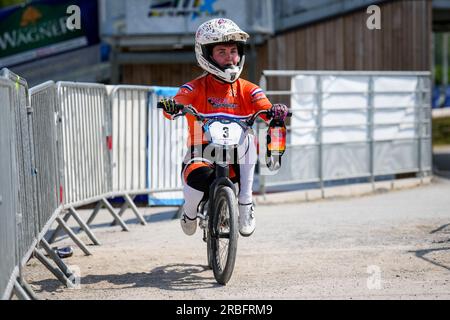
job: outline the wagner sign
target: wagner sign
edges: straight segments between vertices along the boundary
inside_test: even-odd
[[[46,1],[34,1],[22,7],[14,7],[6,10],[0,11],[0,67],[13,65],[94,44],[99,42],[97,20],[97,8],[96,1],[82,0],[62,1],[48,0]],[[70,30],[67,26],[67,19],[71,16],[67,12],[67,8],[74,4],[80,7],[81,17],[81,28]]]

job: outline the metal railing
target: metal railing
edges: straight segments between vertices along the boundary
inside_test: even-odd
[[[16,155],[15,148],[15,123],[13,106],[14,84],[11,80],[0,77],[0,100],[2,104],[0,108],[0,155],[0,169],[2,173],[0,177],[0,277],[0,299],[6,299],[8,294],[12,291],[15,280],[19,274],[18,265],[17,243],[16,228],[16,213],[18,212],[17,203],[18,190],[17,181]]]
[[[119,191],[130,192],[142,190],[146,190],[147,154],[147,141],[146,137],[148,125],[148,105],[147,100],[151,87],[127,86],[122,85],[120,86],[114,86],[109,96],[112,116],[112,144],[111,149],[112,187],[112,191],[119,192]]]
[[[63,188],[64,195],[63,200],[64,204],[79,205],[97,196],[111,191],[111,174],[108,144],[111,128],[107,93],[105,85],[64,82],[58,82],[57,86],[59,126],[64,163]]]
[[[66,223],[72,216],[94,244],[99,245],[99,241],[89,227],[102,207],[106,207],[114,219],[113,224],[119,224],[123,231],[129,230],[121,216],[130,207],[142,225],[147,223],[133,201],[136,194],[150,194],[171,193],[182,190],[178,176],[181,169],[181,159],[186,148],[184,143],[172,144],[180,141],[179,133],[186,135],[186,123],[182,121],[167,122],[156,108],[156,101],[164,96],[164,90],[158,87],[130,86],[107,86],[99,84],[48,81],[29,90],[24,79],[4,68],[0,78],[0,96],[3,107],[1,111],[2,133],[0,141],[2,150],[1,169],[12,174],[2,176],[0,195],[0,208],[3,214],[0,218],[1,238],[0,290],[1,298],[7,299],[13,290],[16,295],[24,299],[35,298],[34,293],[22,277],[21,268],[33,254],[38,259],[66,286],[73,287],[74,275],[49,245],[58,235],[61,230],[65,231],[86,255],[92,254],[89,249]],[[77,213],[76,208],[90,203],[98,203],[86,223]],[[117,213],[108,199],[121,196],[126,200]],[[46,236],[55,221],[58,225],[47,241]],[[155,166],[161,166],[155,172]]]
[[[186,144],[188,131],[187,126],[187,122],[185,118],[174,121],[169,121],[162,116],[162,112],[156,108],[157,101],[164,97],[173,96],[175,92],[168,92],[162,88],[154,87],[149,96],[149,120],[148,135],[150,139],[149,149],[148,170],[148,187],[150,190],[150,204],[167,204],[180,205],[182,200],[182,183],[180,178],[182,163],[184,157],[187,150]]]
[[[49,81],[29,89],[33,115],[33,119],[32,123],[34,135],[33,141],[35,146],[35,172],[37,180],[36,186],[38,222],[37,224],[38,232],[46,231],[49,226],[47,226],[53,215],[59,211],[62,204],[62,188],[61,181],[62,159],[58,157],[56,127],[58,120],[55,113],[57,104],[56,89],[55,85],[53,81]],[[37,238],[42,238],[42,234]]]
[[[15,232],[15,240],[14,244],[9,243],[7,251],[11,252],[13,247],[16,255],[14,262],[15,266],[11,279],[14,287],[8,286],[1,294],[5,298],[13,288],[18,297],[28,298],[34,294],[23,279],[21,269],[33,252],[36,245],[39,232],[40,219],[38,208],[38,201],[41,197],[38,190],[38,183],[35,153],[39,146],[35,145],[35,138],[46,133],[43,132],[34,132],[32,116],[33,112],[30,102],[28,87],[26,80],[6,69],[1,69],[0,77],[11,83],[14,89],[10,95],[5,100],[6,104],[2,106],[4,112],[9,109],[11,113],[12,119],[5,115],[10,122],[11,134],[8,139],[11,146],[10,153],[2,153],[2,156],[9,155],[10,159],[14,164],[8,172],[11,174],[10,183],[4,186],[12,186],[13,198],[15,202],[13,206],[15,210],[6,213],[2,217],[7,226],[12,221],[16,222],[15,226],[7,232]],[[3,136],[8,138],[8,133]]]
[[[367,178],[373,184],[377,177],[407,173],[416,173],[420,178],[431,170],[430,72],[390,72],[312,71],[272,71],[268,70],[263,72],[260,85],[273,102],[281,97],[289,98],[293,114],[288,130],[288,144],[281,169],[274,175],[269,175],[262,164],[260,187],[262,194],[269,187],[293,184],[310,183],[318,183],[323,192],[325,183],[343,179]],[[265,152],[265,144],[261,143],[261,152]],[[288,87],[279,87],[286,82]],[[271,89],[278,86],[276,90]]]

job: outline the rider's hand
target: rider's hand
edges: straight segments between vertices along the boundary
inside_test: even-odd
[[[159,103],[158,101],[158,105],[162,106],[165,112],[171,115],[175,115],[176,114],[180,111],[179,104],[176,103],[174,99],[161,99]]]
[[[286,120],[285,119],[288,115],[288,108],[286,105],[282,104],[273,104],[270,110],[272,115],[272,119],[282,121]]]

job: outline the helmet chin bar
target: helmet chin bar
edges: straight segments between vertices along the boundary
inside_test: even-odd
[[[224,71],[227,79],[229,79],[233,82],[237,80],[238,77],[237,76],[240,72],[240,68],[234,65],[230,67],[225,69]]]
[[[242,71],[243,67],[245,63],[245,56],[240,57],[240,60],[237,66],[233,66],[230,68],[223,68],[220,66],[209,56],[207,59],[197,53],[197,60],[201,68],[221,81],[229,83],[233,83],[238,80]]]
[[[243,66],[245,62],[245,56],[243,56],[240,60],[238,66],[234,65],[223,70],[223,74],[224,78],[220,80],[230,83],[234,83],[237,79],[238,80],[242,71]]]

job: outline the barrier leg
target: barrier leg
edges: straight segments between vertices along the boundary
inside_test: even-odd
[[[55,242],[56,238],[61,230],[61,226],[58,223],[58,225],[50,238],[48,242],[51,243]],[[70,213],[68,212],[64,215],[63,219],[65,223],[66,222],[68,221],[70,217]]]
[[[89,218],[86,223],[88,225],[90,225],[92,223],[99,211],[102,207],[102,202],[100,201],[98,201],[96,206],[94,210]]]
[[[85,245],[75,234],[65,223],[60,217],[57,217],[56,220],[61,226],[65,231],[80,248],[85,254],[86,255],[91,255],[90,251],[89,251]]]
[[[130,231],[124,222],[117,214],[114,210],[114,209],[108,201],[104,198],[103,197],[102,201],[105,206],[108,210],[113,216],[117,223],[121,226],[123,231]]]
[[[39,300],[32,288],[30,286],[23,278],[19,277],[18,281],[20,285],[31,299],[32,300]]]
[[[147,224],[144,218],[140,213],[137,208],[133,200],[134,200],[135,196],[132,198],[127,194],[125,194],[125,200],[128,204],[132,210],[135,214],[139,221],[140,221],[141,225],[147,225]]]
[[[126,210],[129,206],[128,202],[126,200],[123,205],[121,207],[118,213],[118,214],[121,218],[122,216]],[[113,226],[117,225],[117,223],[115,219],[111,224],[111,226]]]
[[[95,245],[100,245],[100,243],[91,230],[88,226],[81,218],[73,207],[71,207],[70,206],[69,211],[80,226]]]
[[[46,251],[49,256],[55,263],[64,274],[65,276],[69,278],[73,276],[73,274],[69,268],[55,252],[50,246],[47,241],[46,242],[43,238],[40,242],[40,243],[43,249]]]
[[[118,214],[121,218],[127,208],[130,207],[138,219],[141,225],[147,225],[147,224],[144,218],[140,213],[137,208],[133,200],[134,200],[135,196],[131,197],[127,194],[124,195],[125,202],[122,206],[118,213]],[[117,223],[118,222],[114,221],[110,224],[113,225],[117,225]]]
[[[70,280],[63,274],[63,272],[58,269],[53,267],[49,259],[46,258],[39,250],[35,248],[34,253],[35,257],[54,275],[57,279],[67,287],[69,288],[73,288],[74,286]]]
[[[31,298],[17,280],[14,281],[13,291],[16,296],[21,300],[31,300]]]

